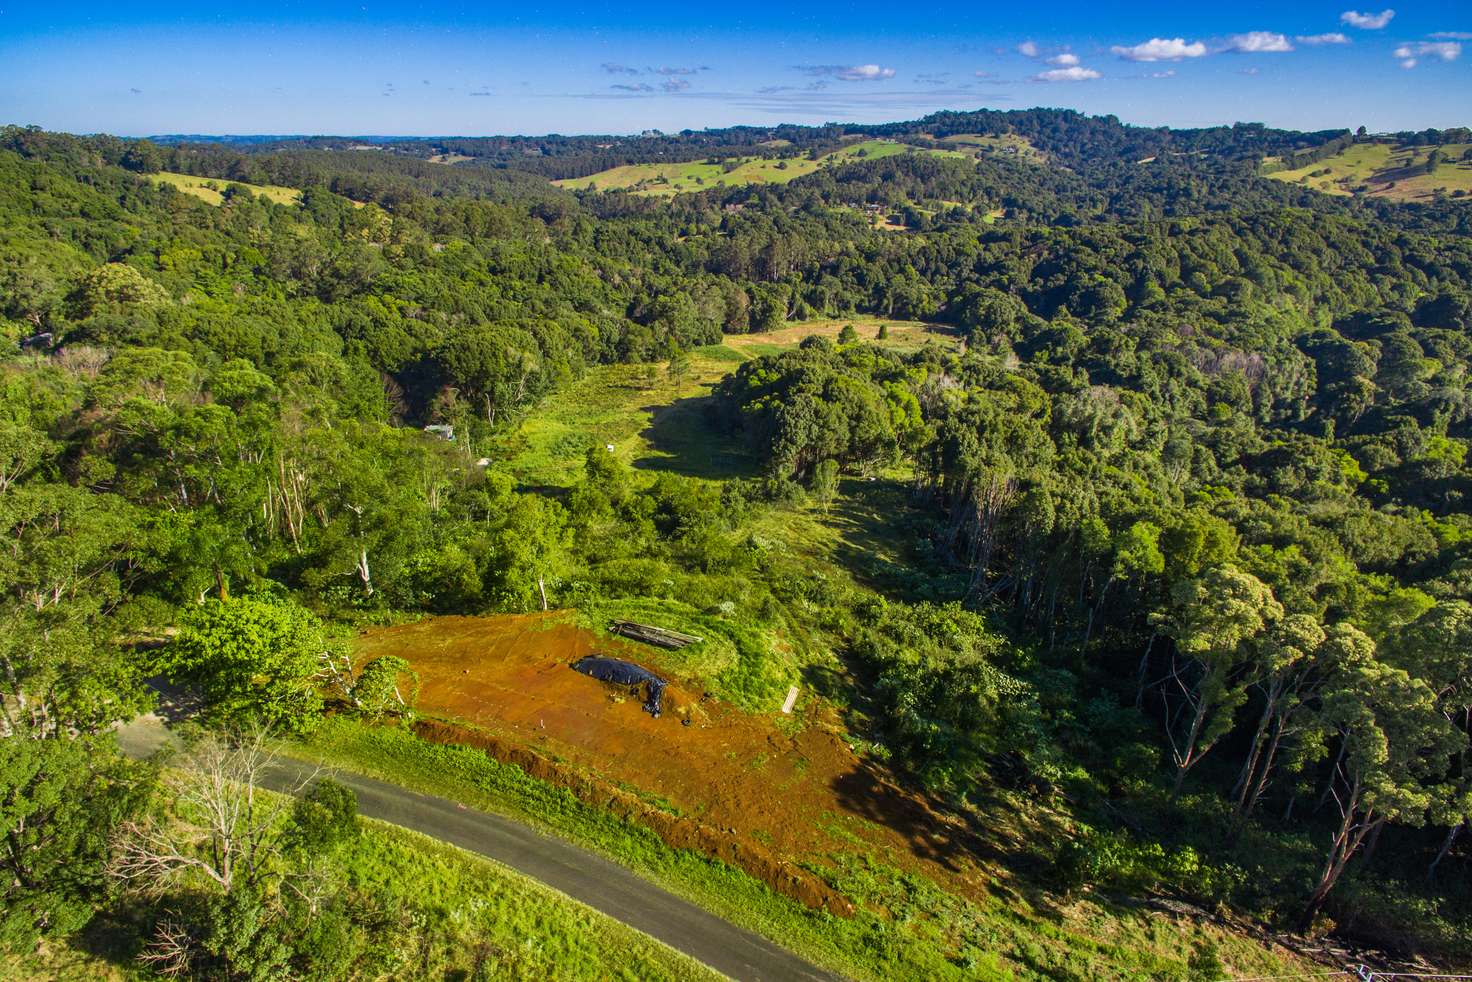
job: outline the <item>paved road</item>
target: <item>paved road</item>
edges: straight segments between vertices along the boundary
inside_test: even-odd
[[[819,980],[837,982],[841,978],[816,968],[782,948],[644,880],[623,867],[578,846],[543,834],[514,820],[468,808],[450,800],[419,793],[350,772],[333,771],[333,777],[356,792],[360,814],[407,828],[496,860],[669,945],[732,978],[742,980]],[[156,719],[142,718],[121,728],[117,736],[125,753],[144,758],[166,743],[168,734]],[[313,766],[282,758],[261,783],[271,790],[291,790],[316,770]]]

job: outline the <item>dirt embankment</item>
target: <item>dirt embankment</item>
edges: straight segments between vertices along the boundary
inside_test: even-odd
[[[414,733],[422,739],[436,743],[466,746],[480,749],[499,762],[516,765],[532,777],[570,790],[581,800],[649,828],[672,848],[695,850],[747,872],[780,893],[809,906],[847,917],[854,907],[845,897],[811,874],[778,857],[760,845],[741,841],[733,831],[723,831],[691,818],[670,814],[607,782],[597,780],[528,749],[486,733],[442,721],[421,719],[414,724]]]

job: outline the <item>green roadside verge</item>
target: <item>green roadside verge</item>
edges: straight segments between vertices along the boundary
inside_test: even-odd
[[[311,737],[281,748],[289,756],[362,774],[512,818],[602,854],[661,887],[725,919],[775,941],[821,967],[859,979],[928,978],[1189,980],[1193,955],[1204,944],[1218,945],[1231,964],[1271,972],[1285,962],[1249,939],[1190,922],[1165,923],[1147,911],[1090,904],[1081,913],[1037,908],[1015,893],[1008,901],[975,902],[944,891],[931,881],[861,855],[836,852],[810,867],[856,903],[859,912],[847,918],[811,909],[778,894],[750,875],[693,851],[668,847],[654,832],[581,801],[569,791],[531,777],[516,766],[497,762],[478,749],[431,744],[402,729],[372,726],[342,718],[328,720]]]

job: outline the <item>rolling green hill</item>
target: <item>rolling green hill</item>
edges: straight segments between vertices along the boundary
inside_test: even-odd
[[[586,177],[554,181],[554,185],[568,189],[627,190],[640,194],[662,196],[694,192],[711,188],[788,182],[822,168],[863,159],[873,159],[904,153],[917,153],[948,157],[962,157],[971,155],[961,150],[945,148],[919,148],[892,140],[870,139],[855,143],[819,157],[773,158],[756,156],[671,163],[634,164],[612,168]]]
[[[1300,168],[1271,171],[1275,158],[1265,160],[1266,175],[1272,179],[1296,184],[1332,195],[1369,195],[1403,201],[1428,200],[1441,190],[1455,196],[1472,194],[1472,160],[1464,159],[1472,144],[1446,144],[1439,147],[1401,145],[1386,143],[1357,143],[1326,159]],[[1425,166],[1432,149],[1441,149],[1441,162],[1434,173],[1426,173]]]

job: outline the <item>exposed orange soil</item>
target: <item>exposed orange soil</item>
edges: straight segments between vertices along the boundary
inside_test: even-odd
[[[491,750],[504,741],[537,751],[544,758],[578,767],[677,814],[740,839],[783,860],[811,862],[841,851],[861,853],[930,875],[972,896],[982,896],[984,877],[974,858],[980,845],[960,821],[942,814],[923,798],[897,787],[882,771],[861,760],[843,740],[831,708],[808,709],[806,717],[779,727],[780,714],[750,715],[687,686],[660,667],[657,649],[616,638],[601,638],[554,614],[481,618],[450,616],[366,632],[356,644],[359,659],[391,654],[406,658],[421,676],[420,713],[472,725],[500,739],[481,744]],[[597,652],[636,661],[672,680],[665,694],[665,714],[657,720],[641,710],[640,701],[569,668],[578,657]]]

